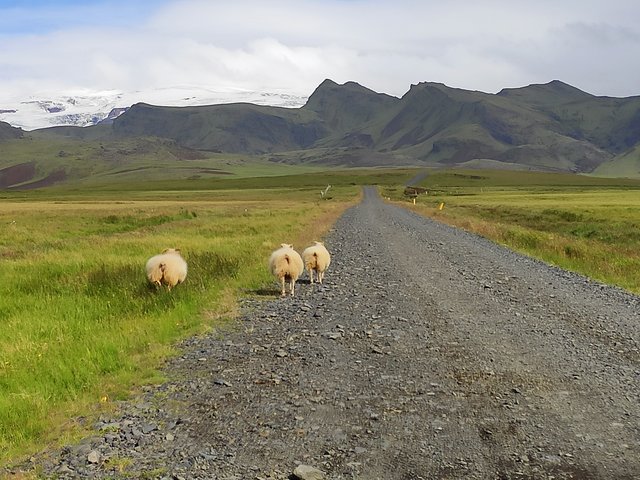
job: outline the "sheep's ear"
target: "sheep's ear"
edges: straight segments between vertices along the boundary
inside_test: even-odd
[[[181,250],[179,249],[175,249],[173,250],[177,253],[181,253]]]
[[[169,248],[167,248],[162,251],[163,254],[168,253],[171,249]]]

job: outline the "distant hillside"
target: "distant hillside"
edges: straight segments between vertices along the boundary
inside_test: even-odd
[[[23,132],[21,129],[13,127],[9,124],[5,122],[0,122],[0,141],[11,139],[20,138],[23,136]]]
[[[605,177],[621,177],[640,178],[640,144],[637,144],[635,147],[629,150],[609,161],[601,164],[592,172],[595,175]]]
[[[400,99],[375,92],[350,81],[341,86],[326,79],[314,92],[302,108],[290,109],[239,104],[192,108],[173,108],[138,105],[115,120],[113,130],[116,135],[152,135],[172,139],[189,148],[238,153],[278,153],[305,150],[309,159],[322,163],[358,164],[369,157],[382,164],[407,163],[458,166],[477,159],[502,162],[507,169],[514,164],[536,169],[581,172],[588,172],[624,153],[640,142],[640,97],[617,99],[594,96],[559,81],[515,89],[505,89],[496,95],[451,88],[441,84],[427,82],[415,85]],[[285,161],[295,161],[295,157],[284,155]]]
[[[314,115],[303,109],[291,109],[280,107],[259,106],[251,104],[233,104],[195,107],[160,107],[143,104],[135,104],[125,113],[113,121],[113,132],[117,137],[150,136],[172,139],[184,147],[217,152],[242,153],[256,154],[309,148],[319,139],[327,135],[327,130],[321,121]]]
[[[544,85],[534,85],[519,89],[502,90],[498,95],[522,104],[532,106],[555,122],[559,133],[575,139],[587,141],[602,149],[614,154],[622,153],[638,144],[640,140],[640,96],[624,98],[598,97],[591,95],[558,81],[554,81]]]
[[[34,131],[33,135],[60,136],[85,141],[115,141],[134,138],[158,138],[188,149],[209,152],[260,155],[277,162],[337,165],[401,165],[460,166],[488,164],[507,168],[590,173],[601,167],[611,176],[618,171],[628,176],[640,176],[637,158],[640,151],[640,97],[619,98],[597,97],[559,81],[501,90],[498,95],[453,88],[438,83],[426,82],[415,85],[401,98],[378,93],[351,81],[341,85],[326,79],[316,89],[302,108],[268,107],[245,103],[192,107],[168,107],[137,104],[114,120],[112,124],[78,129],[69,128]]]

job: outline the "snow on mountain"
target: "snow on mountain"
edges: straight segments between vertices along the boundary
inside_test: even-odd
[[[295,108],[305,104],[307,97],[281,92],[262,92],[232,88],[210,88],[195,86],[178,86],[141,91],[129,92],[114,91],[78,91],[62,93],[43,93],[34,95],[28,98],[0,98],[0,121],[28,130],[64,125],[87,126],[96,124],[106,119],[111,121],[132,105],[139,102],[165,106],[192,106],[242,102],[265,105]]]

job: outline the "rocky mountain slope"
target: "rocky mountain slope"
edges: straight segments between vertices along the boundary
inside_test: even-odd
[[[146,135],[172,139],[190,148],[214,151],[254,154],[270,154],[303,150],[317,150],[307,159],[319,162],[358,164],[358,159],[379,158],[376,163],[389,164],[401,163],[441,165],[464,165],[468,162],[498,161],[506,168],[516,165],[537,169],[580,172],[591,172],[600,165],[626,153],[640,143],[640,97],[620,98],[596,97],[558,81],[515,89],[506,89],[496,94],[450,88],[442,84],[428,82],[415,85],[401,98],[380,94],[352,82],[341,85],[326,79],[312,94],[305,105],[299,108],[284,108],[239,104],[179,108],[153,107],[143,104],[136,105],[113,121],[113,134],[117,136]],[[283,155],[281,159],[294,162],[300,160]]]
[[[402,98],[381,94],[353,82],[341,85],[325,79],[303,105],[296,108],[242,103],[173,107],[138,103],[106,124],[86,128],[70,127],[37,130],[30,133],[33,138],[58,138],[106,142],[140,138],[170,141],[181,147],[208,152],[253,155],[279,162],[353,166],[392,165],[519,169],[585,173],[599,172],[611,176],[640,176],[640,97],[616,98],[594,96],[559,81],[503,90],[494,94],[452,88],[442,84],[429,82],[413,85]]]

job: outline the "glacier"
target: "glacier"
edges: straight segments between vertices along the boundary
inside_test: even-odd
[[[84,89],[61,92],[41,92],[25,98],[7,97],[0,95],[0,120],[28,131],[57,126],[91,126],[106,120],[112,120],[124,112],[133,104],[142,102],[154,105],[171,106],[194,106],[236,103],[246,103],[293,108],[298,108],[305,104],[307,97],[282,91],[258,91],[229,87],[217,88],[184,85],[125,92],[117,90],[93,91]]]

